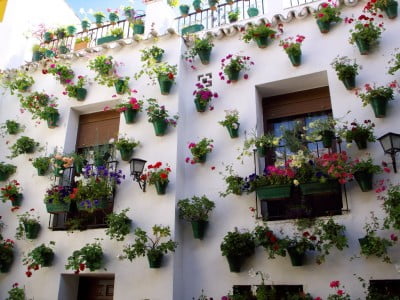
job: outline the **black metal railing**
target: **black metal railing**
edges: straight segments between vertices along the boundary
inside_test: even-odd
[[[287,0],[283,1],[283,7],[284,9],[291,8],[307,4],[322,1],[320,0]]]

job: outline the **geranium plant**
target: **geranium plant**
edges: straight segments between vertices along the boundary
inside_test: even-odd
[[[203,163],[206,159],[206,155],[211,152],[212,152],[214,146],[212,145],[213,139],[203,138],[198,143],[194,143],[194,142],[189,143],[188,147],[193,157],[191,161],[190,158],[186,158],[186,162],[190,162],[188,161],[190,160],[191,164],[199,163]]]
[[[346,56],[338,56],[332,61],[331,65],[335,70],[340,81],[341,80],[342,81],[347,89],[353,89],[355,86],[355,78],[357,74],[358,76],[358,70],[361,69],[361,66],[357,64],[355,59],[353,60],[352,60]]]
[[[72,81],[66,86],[65,91],[63,94],[67,94],[69,97],[78,99],[79,100],[84,100],[86,96],[87,92],[86,88],[85,87],[88,82],[88,80],[87,76],[84,76],[80,75],[79,74],[77,83],[75,85]]]
[[[314,13],[314,17],[316,18],[318,26],[319,26],[321,33],[326,33],[329,31],[330,27],[330,23],[336,23],[341,21],[340,14],[340,10],[338,2],[333,2],[335,1],[328,0],[328,2],[325,2],[321,3],[319,10]]]
[[[221,80],[225,80],[225,76],[229,77],[228,78],[227,81],[228,84],[232,82],[236,82],[238,79],[240,71],[245,70],[243,71],[247,71],[250,69],[250,65],[254,65],[254,62],[251,61],[249,56],[244,56],[228,54],[225,58],[221,59],[221,68],[222,72],[219,72],[219,76]],[[244,74],[244,79],[248,79],[248,74]]]
[[[13,261],[14,257],[14,253],[13,251],[15,243],[14,241],[10,239],[5,239],[7,240],[0,241],[0,272],[3,273],[8,272],[9,269]]]
[[[168,112],[168,110],[166,110],[164,105],[161,106],[158,104],[156,99],[151,98],[147,100],[148,104],[146,110],[148,118],[148,122],[153,123],[156,133],[156,135],[163,135],[167,127],[167,125],[171,125],[175,127],[177,125],[178,115],[173,115],[171,119]]]
[[[140,50],[141,54],[141,61],[146,62],[160,62],[164,53],[165,53],[165,50],[161,48],[154,45],[152,47]]]
[[[289,58],[294,66],[299,66],[301,63],[301,53],[302,55],[301,48],[302,42],[304,41],[305,37],[301,35],[297,35],[294,39],[294,37],[289,37],[282,40],[280,40],[279,46],[283,47],[284,51],[288,54]]]
[[[25,126],[21,124],[14,120],[6,120],[5,123],[1,124],[0,125],[0,135],[4,137],[5,133],[7,134],[14,135],[24,131],[25,127]]]
[[[54,257],[54,253],[53,248],[55,244],[55,241],[50,241],[48,245],[44,244],[44,243],[38,246],[26,254],[22,259],[23,265],[27,265],[27,270],[25,273],[27,277],[33,276],[31,270],[37,271],[42,267],[47,267],[51,265]]]
[[[8,292],[8,298],[5,299],[8,300],[23,300],[27,299],[24,297],[26,297],[24,288],[20,288],[18,283],[14,283],[12,286],[12,287]]]
[[[262,134],[258,137],[254,129],[251,133],[251,137],[246,139],[244,142],[243,148],[241,154],[236,159],[240,159],[244,156],[251,156],[254,152],[249,150],[251,150],[255,147],[257,150],[259,156],[265,156],[266,152],[266,149],[271,148],[278,146],[281,139],[281,137],[277,137],[270,133]]]
[[[397,13],[398,3],[396,0],[372,0],[367,2],[367,3],[364,7],[364,11],[368,11],[372,13],[373,15],[377,15],[379,13],[379,9],[381,11],[385,11],[390,20],[397,17]]]
[[[56,77],[56,79],[60,81],[60,83],[65,84],[67,84],[71,82],[75,75],[74,71],[72,70],[70,66],[59,63],[52,63],[46,71]],[[41,72],[46,73],[45,69]]]
[[[52,105],[56,103],[57,98],[53,96],[49,96],[49,95],[43,92],[33,92],[28,95],[24,97],[24,96],[20,95],[20,103],[23,109],[25,109],[33,114],[32,119],[41,118],[41,114],[43,110]]]
[[[68,258],[67,265],[66,263],[65,267],[68,271],[70,269],[75,270],[74,273],[78,274],[83,271],[87,268],[92,272],[100,269],[103,263],[103,251],[100,242],[96,240],[96,242],[89,244],[88,242],[85,246],[78,250],[75,250]]]
[[[209,63],[211,51],[214,46],[211,36],[206,36],[202,38],[199,37],[195,35],[191,35],[193,36],[188,36],[188,40],[191,45],[188,50],[184,53],[183,57],[187,62],[192,63],[193,63],[194,58],[198,55],[200,59],[202,64],[206,65]],[[195,69],[194,65],[191,69]]]
[[[147,168],[147,172],[145,172],[144,179],[146,179],[149,183],[150,184],[156,184],[156,182],[167,183],[169,182],[169,173],[171,172],[171,168],[167,163],[165,167],[163,167],[163,163],[159,161],[154,164],[150,164]]]
[[[389,101],[394,99],[394,91],[398,86],[396,81],[394,81],[385,86],[380,86],[376,87],[375,82],[372,86],[368,83],[364,85],[365,91],[366,92],[357,92],[357,96],[361,99],[364,107],[368,104],[370,104],[372,99],[375,98],[383,98]]]
[[[124,241],[125,237],[129,234],[131,227],[132,220],[125,214],[129,211],[129,208],[126,209],[124,209],[119,213],[112,213],[107,215],[106,218],[106,223],[108,227],[106,230],[106,235],[108,235],[111,240],[114,239],[118,241]]]
[[[228,165],[226,166],[225,167],[225,175],[221,172],[218,174],[222,175],[227,187],[226,188],[225,192],[221,192],[218,194],[222,197],[225,197],[230,194],[239,195],[243,194],[242,193],[245,189],[245,183],[244,178],[238,175],[233,169],[232,165]]]
[[[277,31],[273,30],[270,23],[265,24],[261,23],[263,24],[249,26],[246,30],[242,38],[244,42],[248,43],[252,40],[256,41],[256,42],[260,48],[264,48],[268,45],[268,40],[271,39],[272,40],[276,38],[276,35]]]
[[[344,139],[346,142],[350,143],[353,141],[355,141],[359,149],[363,149],[367,148],[367,142],[375,142],[376,138],[374,135],[374,130],[375,124],[370,120],[366,120],[365,119],[363,123],[359,123],[355,120],[350,123],[350,127],[346,124],[341,127],[338,131],[340,137]]]
[[[69,186],[62,186],[55,184],[52,185],[47,189],[44,198],[44,203],[47,204],[63,204],[70,203],[72,199],[71,198],[70,196],[72,192],[73,188]]]
[[[88,64],[89,69],[95,71],[96,75],[94,79],[97,82],[102,85],[106,85],[110,87],[114,84],[110,81],[110,77],[111,79],[115,73],[115,69],[118,64],[113,60],[115,59],[111,56],[100,55],[95,58],[89,61],[89,66]]]
[[[17,201],[22,199],[22,188],[17,180],[13,180],[9,182],[5,185],[5,186],[1,188],[1,198],[4,204],[8,200],[12,202]],[[20,205],[17,202],[18,206]]]
[[[377,197],[381,200],[383,200],[383,208],[386,214],[384,221],[384,228],[388,229],[392,228],[398,230],[400,229],[400,184],[390,185],[387,190],[386,195]]]
[[[43,176],[46,173],[50,166],[51,160],[50,162],[50,157],[44,156],[40,157],[35,158],[32,162],[32,165],[37,169],[38,173],[39,176]]]
[[[340,282],[338,281],[333,281],[330,283],[330,287],[334,289],[336,293],[328,295],[327,300],[351,300],[351,298],[349,294],[343,289],[345,288],[344,286],[340,287]]]
[[[295,173],[294,169],[290,167],[288,163],[284,166],[279,167],[272,165],[266,166],[264,171],[262,175],[250,174],[246,179],[246,186],[249,192],[253,192],[258,188],[264,186],[290,185],[291,185],[295,177]]]
[[[208,88],[201,83],[197,82],[199,83],[196,83],[196,90],[193,91],[193,94],[195,97],[194,101],[198,112],[204,112],[207,108],[212,99],[218,97],[218,94],[213,92]],[[213,111],[213,106],[210,106],[209,109]]]
[[[269,259],[274,259],[278,255],[284,257],[286,256],[286,240],[280,238],[265,224],[256,226],[253,232],[255,240],[257,246],[262,246],[267,253]]]
[[[124,136],[120,136],[117,141],[114,142],[115,148],[120,151],[121,156],[122,160],[127,161],[130,159],[135,148],[140,145],[140,142],[130,138]]]
[[[391,59],[388,63],[391,64],[390,69],[389,67],[388,73],[392,75],[400,69],[400,52],[396,52],[398,53],[394,53],[392,58]],[[397,51],[400,49],[396,48],[395,50]]]
[[[115,108],[118,112],[122,113],[126,111],[131,109],[138,112],[141,112],[143,108],[143,101],[138,99],[134,97],[129,97],[126,102],[119,102],[115,107]]]
[[[36,213],[34,208],[33,208],[29,210],[31,211],[27,211],[21,215],[17,215],[18,222],[18,226],[16,230],[15,238],[18,240],[24,239],[22,238],[26,237],[28,239],[32,239],[36,238],[40,228],[40,216]]]

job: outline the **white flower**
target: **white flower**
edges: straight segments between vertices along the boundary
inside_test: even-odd
[[[238,124],[237,123],[233,123],[232,126],[233,129],[237,129],[238,128]]]
[[[63,174],[64,171],[63,170],[59,170],[59,174]]]
[[[293,184],[296,186],[300,185],[299,184],[299,182],[296,178],[294,181],[293,179]]]
[[[352,143],[347,143],[346,147],[349,148],[353,147],[352,146]]]
[[[113,144],[115,140],[113,139],[115,138],[111,138],[109,141],[109,144]]]

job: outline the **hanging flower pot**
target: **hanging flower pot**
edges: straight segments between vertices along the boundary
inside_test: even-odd
[[[134,123],[135,120],[137,115],[138,111],[131,108],[127,108],[127,109],[123,111],[124,116],[126,124],[129,124]]]
[[[76,88],[76,98],[78,101],[82,101],[85,100],[87,93],[87,89],[83,88]]]
[[[330,21],[322,21],[319,19],[316,21],[319,28],[320,32],[324,34],[324,33],[328,33],[330,30]]]
[[[57,127],[57,123],[59,119],[59,113],[57,112],[55,113],[53,113],[48,115],[46,120],[47,122],[48,128],[53,128]]]
[[[126,81],[123,79],[117,79],[114,83],[115,89],[117,94],[122,95],[126,93],[129,87],[127,85]]]
[[[170,79],[166,76],[162,76],[158,77],[158,80],[162,96],[163,95],[168,95],[170,92],[172,85],[174,82],[175,81]]]
[[[68,47],[64,45],[62,45],[58,47],[58,50],[60,54],[67,54],[69,51]]]
[[[259,157],[265,157],[266,155],[267,148],[264,146],[258,146],[260,147],[256,147],[257,153]]]
[[[12,206],[13,207],[17,207],[21,206],[21,203],[23,198],[23,194],[21,193],[19,193],[15,198],[14,196],[11,200],[10,198]]]
[[[247,13],[249,17],[254,17],[258,15],[259,14],[259,10],[257,8],[253,7],[249,7],[247,10]]]
[[[94,15],[95,19],[95,22],[97,27],[101,27],[103,25],[105,17],[103,14],[96,14]]]
[[[70,210],[70,203],[46,203],[46,209],[48,213],[56,214],[61,213],[69,212]]]
[[[81,22],[81,26],[83,31],[86,32],[87,32],[90,27],[90,22],[88,20],[84,20],[82,21]]]
[[[217,8],[217,6],[216,6],[218,2],[217,0],[208,0],[208,4],[209,4],[211,10],[216,10]]]
[[[197,53],[199,57],[202,64],[204,65],[208,65],[210,60],[211,50],[212,49],[209,49],[205,50],[198,50]]]
[[[47,251],[42,253],[42,261],[41,266],[44,267],[48,267],[52,266],[52,264],[54,257],[54,252],[52,251]]]
[[[398,2],[396,1],[388,1],[388,2],[384,10],[390,20],[391,19],[396,18],[398,14]]]
[[[32,55],[32,62],[36,62],[41,60],[42,58],[43,60],[44,54],[44,53],[40,51],[34,51]]]
[[[384,118],[386,115],[388,99],[380,96],[372,97],[370,103],[372,107],[376,118]]]
[[[207,154],[206,154],[199,156],[195,156],[194,159],[197,163],[205,163],[207,158]]]
[[[334,131],[329,130],[325,130],[320,133],[322,137],[322,142],[324,147],[327,148],[331,148],[332,146],[332,142],[335,137],[335,135]]]
[[[37,168],[37,172],[38,176],[44,176],[46,174],[48,167],[47,168],[41,167],[37,167],[36,170]]]
[[[168,124],[165,119],[157,119],[157,120],[152,121],[156,136],[163,136],[165,134]]]
[[[208,221],[200,220],[196,220],[198,221],[191,221],[192,229],[194,238],[202,240],[204,238],[205,232],[206,229],[208,225]]]
[[[355,73],[354,75],[343,78],[343,80],[342,81],[347,90],[351,90],[355,88],[355,76],[356,78]]]
[[[298,252],[295,246],[291,246],[293,247],[288,247],[287,250],[288,253],[292,264],[292,266],[302,266],[304,261],[305,256],[305,252]]]
[[[363,192],[367,192],[373,189],[373,174],[371,173],[360,171],[358,171],[354,173],[354,177],[356,180],[362,191]]]
[[[109,14],[109,20],[111,24],[111,25],[115,25],[117,21],[118,22],[119,21],[119,17],[116,13],[112,12],[110,13]]]
[[[44,42],[46,43],[50,43],[52,41],[54,34],[51,32],[45,32],[43,36]]]
[[[354,140],[359,150],[362,150],[367,148],[368,136],[369,135],[356,135],[358,136],[354,136]]]
[[[36,239],[38,235],[40,228],[40,224],[38,223],[25,223],[23,224],[24,226],[25,234],[27,239]]]
[[[284,185],[276,185],[260,186],[256,188],[256,193],[258,198],[261,199],[281,199],[288,198],[291,196],[292,186],[291,184],[288,184]]]
[[[150,268],[160,268],[161,266],[163,257],[163,253],[162,252],[154,251],[152,252],[148,251],[147,256]]]
[[[301,52],[299,53],[288,53],[288,56],[293,66],[298,67],[296,66],[300,66],[301,62]]]
[[[337,193],[341,191],[339,183],[337,180],[328,180],[325,182],[316,182],[304,183],[299,185],[302,195],[325,194],[323,193]]]
[[[231,138],[237,138],[239,135],[239,126],[240,124],[238,123],[236,124],[231,125],[233,126],[226,126],[227,129]]]
[[[182,17],[184,17],[188,16],[190,7],[187,5],[180,5],[179,8],[180,12]]]
[[[168,181],[160,182],[161,181],[156,181],[155,184],[156,190],[158,195],[165,195],[166,193],[166,189],[168,185]]]
[[[66,32],[67,30],[67,35],[70,37],[74,36],[76,32],[76,27],[72,25],[68,26],[67,25]]]
[[[144,34],[144,24],[134,24],[133,26],[133,30],[135,34]]]
[[[226,74],[227,74],[228,78],[231,82],[236,82],[240,79],[239,78],[240,71],[232,70],[228,70]]]
[[[14,256],[13,249],[10,247],[6,248],[5,249],[3,245],[2,254],[3,258],[0,261],[0,273],[8,273],[11,267],[14,260]]]
[[[370,44],[368,40],[360,38],[357,38],[355,41],[357,46],[359,50],[361,55],[365,55],[369,54],[370,50]]]
[[[207,108],[208,102],[209,101],[202,101],[196,97],[194,101],[196,108],[197,112],[205,112]]]
[[[124,161],[129,161],[133,153],[133,149],[120,149],[119,152],[120,150],[121,159]]]
[[[194,0],[192,4],[196,12],[200,12],[202,11],[201,6],[201,0]]]
[[[259,48],[266,48],[268,44],[269,38],[268,36],[257,36],[259,37],[254,37],[254,39],[256,42]]]
[[[230,255],[226,256],[229,266],[230,272],[233,272],[238,273],[241,271],[241,267],[244,261],[244,257],[242,256],[237,256]]]

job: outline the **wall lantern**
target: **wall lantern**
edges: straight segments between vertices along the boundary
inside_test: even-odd
[[[380,142],[385,154],[390,154],[392,161],[394,173],[397,173],[396,163],[396,159],[395,157],[396,153],[400,151],[400,134],[390,132],[378,138],[379,142]]]
[[[130,173],[132,177],[133,175],[133,180],[139,183],[139,185],[143,192],[145,192],[146,186],[146,180],[144,180],[141,178],[142,172],[143,174],[144,167],[146,163],[146,160],[144,160],[136,158],[132,158],[130,161]]]

